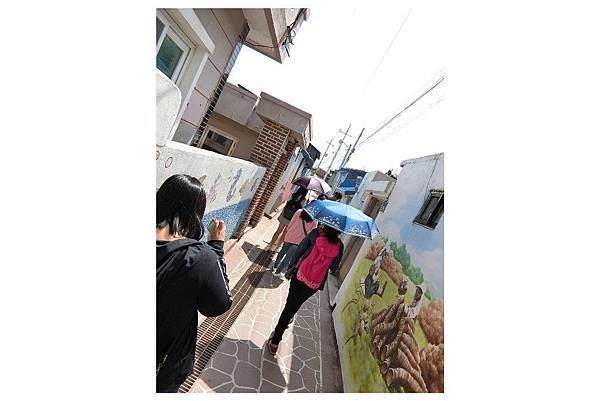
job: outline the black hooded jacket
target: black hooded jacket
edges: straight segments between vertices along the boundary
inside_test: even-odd
[[[227,311],[232,303],[223,251],[223,241],[214,240],[207,243],[190,239],[182,239],[173,241],[156,241],[157,257],[157,297],[157,348],[156,352],[157,392],[169,385],[182,383],[193,369],[199,312],[206,316],[217,316]]]

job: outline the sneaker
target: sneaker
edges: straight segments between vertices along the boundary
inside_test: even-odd
[[[273,339],[269,339],[267,342],[267,348],[269,352],[272,356],[275,356],[277,352],[278,346],[278,345],[273,344],[271,340]]]

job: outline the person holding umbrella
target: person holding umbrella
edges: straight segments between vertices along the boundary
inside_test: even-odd
[[[321,223],[319,227],[315,229],[300,242],[290,263],[285,277],[290,280],[290,285],[286,303],[271,337],[267,342],[267,347],[270,354],[275,355],[284,333],[289,324],[304,302],[319,290],[323,289],[326,281],[328,270],[335,274],[339,269],[344,249],[343,243],[338,237],[342,232],[352,235],[371,238],[378,233],[378,229],[373,219],[351,206],[342,203],[326,200],[316,200],[304,207],[304,211],[314,219]]]
[[[315,176],[303,176],[294,180],[291,184],[299,186],[299,188],[292,196],[285,206],[278,219],[279,225],[272,237],[269,243],[268,250],[274,251],[278,249],[284,240],[285,233],[284,231],[289,223],[295,212],[303,207],[306,196],[310,190],[318,194],[322,194],[331,191],[331,187],[323,180]]]
[[[284,230],[294,215],[297,210],[301,209],[304,204],[305,198],[308,192],[307,188],[300,187],[291,197],[285,205],[282,212],[278,218],[279,224],[269,243],[268,250],[275,251],[281,244],[281,239],[284,235]]]
[[[293,184],[307,189],[315,192],[318,194],[323,194],[331,191],[331,187],[322,179],[316,176],[303,176],[294,180]]]
[[[284,333],[289,324],[304,302],[319,290],[323,289],[326,281],[328,271],[337,272],[343,255],[343,244],[339,238],[340,231],[328,226],[321,225],[302,240],[292,259],[285,276],[290,282],[289,290],[285,305],[272,336],[266,344],[271,355],[275,355]]]
[[[335,191],[331,197],[329,199],[333,201],[340,202],[343,197],[342,193],[338,191]]]

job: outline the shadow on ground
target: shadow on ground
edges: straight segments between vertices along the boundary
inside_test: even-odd
[[[270,289],[279,287],[283,283],[283,279],[275,276],[269,271],[267,272],[254,272],[249,275],[248,279],[251,285],[255,288],[266,288]]]
[[[248,259],[254,261],[252,262],[266,268],[271,264],[273,259],[274,253],[273,251],[268,251],[250,243],[250,242],[245,241],[241,246],[241,248],[246,255]]]
[[[242,251],[243,250],[246,255],[247,258],[251,260],[252,258],[252,253],[255,248],[255,246],[251,243],[246,241],[245,240],[241,246]]]

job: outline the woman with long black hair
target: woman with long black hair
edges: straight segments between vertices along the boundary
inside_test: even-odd
[[[285,277],[291,281],[285,305],[272,336],[267,343],[268,350],[272,355],[276,354],[280,342],[287,327],[304,302],[319,290],[323,289],[326,281],[328,271],[335,273],[339,268],[344,249],[343,244],[339,238],[340,232],[332,227],[322,225],[315,229],[300,242],[290,263]]]
[[[225,223],[219,219],[210,223],[207,243],[199,240],[205,234],[202,221],[206,204],[206,194],[199,180],[189,175],[178,174],[170,177],[163,183],[157,193],[156,238],[157,266],[157,290],[156,297],[157,307],[156,392],[177,392],[180,385],[193,370],[199,312],[206,316],[217,316],[227,311],[232,303],[223,251]]]

